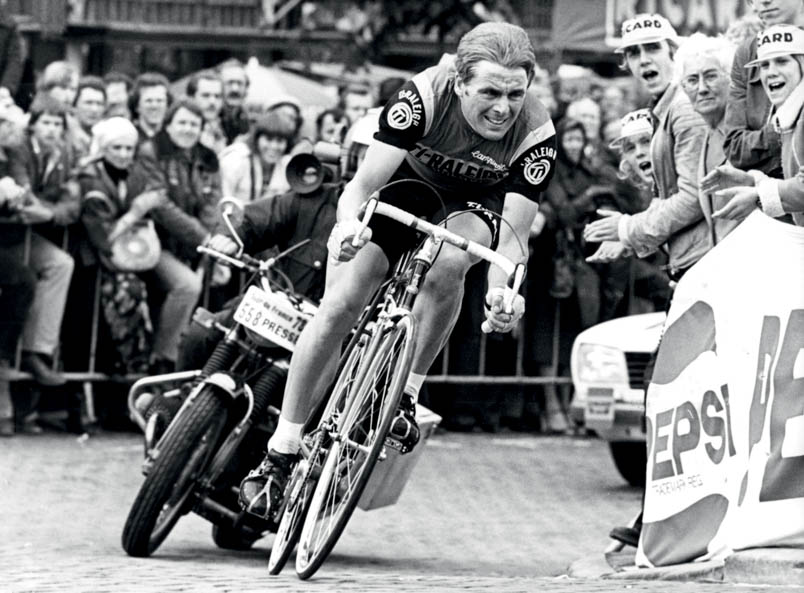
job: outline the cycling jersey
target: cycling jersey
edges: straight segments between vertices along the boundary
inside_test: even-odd
[[[379,129],[375,136],[376,140],[407,150],[406,162],[418,176],[440,189],[461,191],[469,185],[477,190],[478,185],[492,187],[497,191],[518,193],[536,202],[553,175],[556,152],[556,140],[554,127],[547,111],[533,95],[528,93],[519,116],[505,136],[497,141],[485,139],[474,131],[463,116],[459,97],[454,93],[455,71],[450,65],[438,65],[419,73],[401,87],[386,105],[380,117]]]

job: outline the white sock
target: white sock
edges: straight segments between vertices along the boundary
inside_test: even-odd
[[[417,374],[410,372],[404,391],[404,392],[410,395],[414,404],[417,404],[419,392],[423,383],[426,378],[426,374]]]
[[[268,442],[268,449],[281,453],[294,455],[298,453],[300,448],[300,444],[304,423],[294,423],[287,420],[281,415],[280,415],[275,432],[270,438]]]

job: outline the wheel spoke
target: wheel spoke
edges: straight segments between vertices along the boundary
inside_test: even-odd
[[[302,531],[302,538],[296,566],[300,578],[307,578],[315,572],[334,546],[359,500],[378,457],[384,446],[384,438],[389,428],[395,411],[392,407],[398,400],[410,369],[413,351],[412,320],[405,317],[381,336],[374,336],[379,341],[366,350],[370,353],[360,356],[360,364],[343,370],[341,378],[335,383],[350,390],[345,413],[339,419],[334,443],[328,455]],[[348,373],[348,380],[342,377]]]

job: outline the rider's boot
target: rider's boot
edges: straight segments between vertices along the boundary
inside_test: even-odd
[[[248,512],[259,516],[268,520],[281,506],[286,486],[294,465],[298,459],[298,455],[285,454],[269,450],[266,456],[258,467],[250,471],[240,484],[240,504]]]
[[[407,393],[403,393],[396,415],[392,422],[388,435],[387,444],[393,448],[397,449],[402,454],[410,452],[420,440],[420,430],[415,417],[415,404],[411,395]]]

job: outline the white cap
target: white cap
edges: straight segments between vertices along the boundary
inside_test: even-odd
[[[621,120],[621,129],[619,137],[613,140],[608,146],[612,148],[618,148],[622,143],[625,138],[645,133],[652,135],[653,129],[651,114],[650,109],[644,108],[627,113]]]
[[[783,24],[772,26],[757,34],[757,58],[747,63],[744,67],[751,67],[779,56],[785,56],[797,54],[804,54],[804,30],[792,25]]]
[[[671,23],[663,16],[659,14],[640,14],[623,22],[621,29],[621,36],[620,45],[615,49],[615,53],[623,53],[627,47],[650,43],[654,43],[664,40],[671,40],[677,43],[678,39],[677,33]]]

